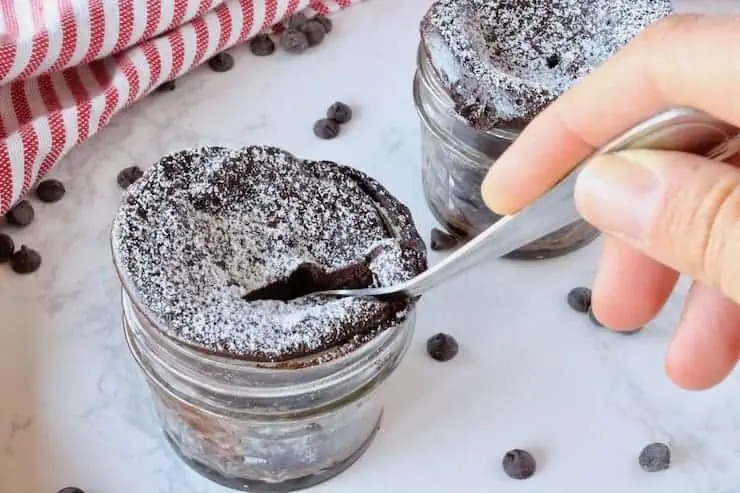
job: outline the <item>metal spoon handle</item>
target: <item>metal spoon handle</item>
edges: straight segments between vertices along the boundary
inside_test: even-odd
[[[580,219],[574,200],[574,189],[578,175],[591,159],[599,155],[630,149],[646,149],[682,151],[706,156],[712,159],[724,160],[740,152],[740,129],[693,108],[679,107],[661,113],[637,125],[584,160],[556,185],[536,201],[516,214],[504,217],[440,263],[400,287],[408,294],[417,296],[446,280],[458,275],[485,260],[503,256],[545,236]]]

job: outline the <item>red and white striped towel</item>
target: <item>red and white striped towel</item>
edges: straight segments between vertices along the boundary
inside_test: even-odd
[[[103,128],[116,113],[145,96],[164,82],[179,77],[217,53],[270,29],[290,14],[305,9],[310,13],[326,14],[362,0],[0,0],[0,215],[4,213],[20,198],[76,144],[85,140]]]

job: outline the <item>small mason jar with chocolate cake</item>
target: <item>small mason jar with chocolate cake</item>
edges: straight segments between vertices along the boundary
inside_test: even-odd
[[[501,218],[488,209],[481,198],[480,187],[488,170],[518,136],[521,131],[542,109],[626,44],[645,27],[672,12],[671,0],[436,0],[423,18],[414,87],[414,99],[422,124],[422,178],[426,200],[439,222],[463,240],[474,236]],[[536,259],[564,255],[587,244],[597,236],[597,231],[584,221],[577,221],[510,254],[511,258]]]
[[[126,191],[112,228],[113,260],[121,281],[124,330],[132,354],[145,374],[164,434],[177,453],[198,472],[222,484],[247,491],[290,491],[307,487],[335,476],[360,457],[378,430],[383,410],[382,385],[402,359],[413,334],[416,300],[401,297],[390,299],[330,298],[312,294],[325,289],[390,285],[411,278],[426,269],[426,252],[408,209],[371,178],[351,168],[331,162],[302,160],[278,148],[254,146],[236,150],[210,146],[166,155]]]

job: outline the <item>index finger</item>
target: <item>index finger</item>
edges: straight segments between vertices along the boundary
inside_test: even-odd
[[[531,122],[489,172],[483,184],[482,195],[487,205],[498,214],[510,214],[529,204],[553,186],[569,171],[594,151],[634,125],[663,110],[676,106],[691,106],[740,127],[740,63],[740,15],[720,15],[674,15],[652,25],[603,65],[555,101]]]

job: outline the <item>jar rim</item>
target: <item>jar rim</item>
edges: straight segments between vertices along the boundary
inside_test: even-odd
[[[120,265],[121,260],[114,245],[113,236],[115,220],[111,230],[109,245],[111,249],[114,268],[123,291],[133,307],[153,329],[159,342],[164,343],[168,348],[191,358],[206,358],[208,363],[228,371],[248,370],[252,372],[288,372],[307,371],[321,367],[324,371],[335,366],[345,366],[360,360],[369,353],[400,336],[398,328],[406,325],[409,313],[397,324],[380,331],[371,339],[345,354],[338,350],[343,344],[336,345],[318,352],[279,362],[264,362],[229,356],[198,347],[173,337],[158,328],[162,324],[157,317],[141,299],[133,288],[133,284]],[[408,312],[412,312],[416,309],[414,300],[411,300]]]
[[[418,44],[416,57],[418,70],[421,76],[421,82],[427,86],[434,97],[454,108],[454,102],[442,85],[441,79],[434,66],[428,53],[428,50],[422,39]],[[521,130],[502,128],[494,128],[489,130],[476,130],[479,132],[495,138],[503,139],[514,140],[520,135]],[[469,122],[462,117],[457,111],[453,111],[452,118],[459,124],[472,128]]]

